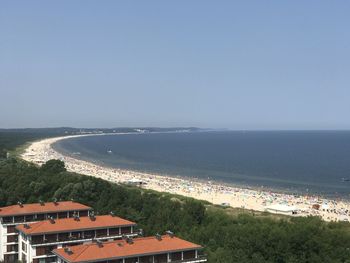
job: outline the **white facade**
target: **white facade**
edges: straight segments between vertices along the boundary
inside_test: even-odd
[[[15,226],[21,224],[19,223],[3,223],[1,220],[0,225],[0,261],[4,261],[5,260],[5,256],[17,256],[18,246],[18,235],[15,231]],[[9,251],[9,250],[13,250],[14,251]],[[14,260],[16,259],[15,257]]]

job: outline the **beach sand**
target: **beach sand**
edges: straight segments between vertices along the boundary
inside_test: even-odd
[[[106,167],[89,162],[77,159],[72,156],[63,155],[52,148],[52,144],[60,140],[80,136],[90,136],[88,135],[76,135],[46,139],[34,142],[29,145],[21,156],[23,159],[40,165],[51,159],[58,159],[64,161],[68,171],[79,173],[96,177],[115,183],[136,183],[142,180],[142,188],[155,190],[155,191],[172,193],[195,198],[196,199],[209,201],[210,203],[261,211],[265,211],[269,207],[278,207],[297,210],[297,214],[292,216],[305,216],[312,215],[319,216],[327,221],[350,221],[350,202],[343,200],[331,200],[316,196],[304,195],[295,196],[295,195],[266,191],[247,189],[234,186],[225,185],[211,181],[202,181],[159,175]]]

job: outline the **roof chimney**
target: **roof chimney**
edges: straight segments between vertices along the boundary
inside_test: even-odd
[[[134,242],[133,243],[133,238],[129,237],[128,238],[127,236],[126,241],[128,244],[133,244]]]
[[[30,225],[26,224],[23,225],[25,229],[29,229],[30,227]]]
[[[39,200],[40,205],[43,206],[46,204],[41,200]]]
[[[91,221],[95,221],[96,219],[94,212],[95,211],[91,211],[89,214],[89,216]]]
[[[111,210],[110,215],[113,217],[115,217],[115,213],[112,211]]]
[[[65,247],[64,250],[64,252],[70,255],[74,253],[72,251],[69,247]]]
[[[99,248],[100,246],[100,248],[103,247],[103,245],[102,241],[101,241],[97,239],[96,242]]]
[[[55,224],[55,221],[53,217],[49,217],[49,220],[51,224]]]
[[[17,203],[20,207],[24,207],[23,206],[22,202],[18,201]]]
[[[174,237],[174,233],[172,231],[168,230],[167,232],[166,230],[166,234],[170,236],[172,239]]]
[[[56,204],[56,206],[60,204],[57,202],[57,198],[54,198],[53,202],[55,206]]]
[[[161,235],[157,233],[155,236],[157,240],[161,241],[162,240],[162,236]]]

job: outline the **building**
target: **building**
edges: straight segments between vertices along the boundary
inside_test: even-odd
[[[152,263],[181,262],[192,263],[207,262],[206,258],[198,253],[201,251],[202,247],[196,244],[177,238],[171,234],[169,235],[142,238],[118,240],[118,241],[97,242],[64,248],[56,249],[52,252],[58,257],[58,263],[81,263],[85,262],[94,263]]]
[[[18,260],[18,234],[15,229],[17,225],[45,220],[49,218],[64,218],[76,216],[88,216],[91,208],[82,204],[70,201],[66,201],[64,202],[54,202],[44,203],[44,202],[29,204],[25,204],[19,203],[15,205],[0,208],[0,261],[11,262]]]
[[[51,253],[53,249],[82,244],[89,241],[96,240],[100,240],[102,241],[120,239],[123,237],[133,237],[138,235],[135,230],[136,223],[129,221],[113,215],[91,216],[79,218],[78,216],[73,218],[55,219],[51,219],[35,223],[20,225],[16,227],[19,233],[19,256],[22,262],[45,263],[58,261],[55,255]]]

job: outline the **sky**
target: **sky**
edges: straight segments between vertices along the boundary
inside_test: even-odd
[[[350,1],[213,1],[196,0],[162,1],[91,1],[87,0],[35,1],[0,1],[0,128],[41,127],[69,126],[74,127],[127,127],[154,126],[163,127],[192,126],[211,128],[248,129],[350,129]]]

